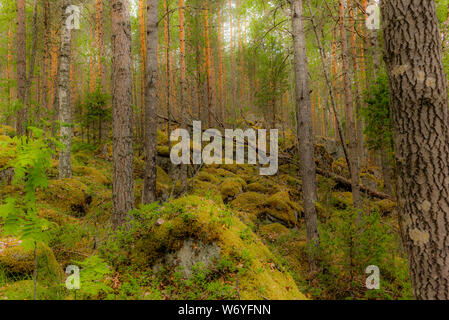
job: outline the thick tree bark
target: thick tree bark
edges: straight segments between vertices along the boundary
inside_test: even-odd
[[[146,45],[147,49],[146,74],[145,105],[145,146],[146,168],[144,181],[143,200],[144,205],[156,201],[156,190],[157,168],[156,162],[157,150],[156,148],[157,144],[156,138],[157,128],[157,105],[158,101],[157,97],[158,73],[157,54],[158,32],[158,0],[147,0],[147,30]]]
[[[299,148],[301,167],[301,172],[305,217],[308,240],[311,242],[313,247],[319,246],[318,222],[315,204],[317,200],[316,166],[314,158],[314,140],[312,128],[312,119],[310,107],[310,88],[309,84],[305,34],[303,20],[303,13],[302,0],[294,0],[291,3],[293,46],[294,54],[294,69],[296,81],[296,94],[298,133],[297,133]],[[313,254],[310,260],[311,271],[317,271],[317,266]]]
[[[131,36],[130,9],[128,0],[112,0],[112,52],[113,56],[112,69],[112,84],[113,82],[112,95],[113,131],[113,159],[114,165],[113,188],[113,224],[115,227],[125,224],[127,213],[134,208],[133,153],[133,145],[132,126],[133,112],[132,107],[131,50]]]
[[[26,41],[26,0],[17,0],[17,67],[16,65],[17,73],[17,98],[21,104],[20,108],[17,114],[16,126],[16,130],[18,135],[24,135],[26,132],[27,115],[26,102],[26,81],[27,77],[26,72],[26,56],[27,52]]]
[[[443,68],[441,42],[434,1],[413,1],[391,0],[382,2],[381,7],[385,45],[385,59],[389,76],[391,96],[391,104],[398,179],[398,192],[402,237],[409,256],[409,261],[413,290],[417,299],[449,299],[449,168],[448,164],[449,144],[449,125],[447,81]]]
[[[64,0],[62,7],[62,21],[64,22],[61,29],[61,44],[59,57],[58,86],[59,119],[61,125],[60,132],[60,141],[62,144],[59,154],[59,179],[69,178],[72,176],[71,157],[71,142],[73,134],[72,121],[72,113],[70,101],[70,75],[71,53],[71,29],[67,28],[65,22],[69,15],[65,12],[69,4],[69,0]]]

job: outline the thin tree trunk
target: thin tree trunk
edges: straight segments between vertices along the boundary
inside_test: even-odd
[[[158,75],[157,50],[158,36],[158,0],[147,0],[147,27],[146,48],[147,52],[146,57],[146,79],[145,102],[145,155],[146,165],[144,181],[143,200],[144,204],[152,203],[156,201],[156,190],[157,168],[156,162],[157,150],[156,148],[157,144],[156,138],[157,132],[157,105],[158,101],[157,97]]]
[[[340,30],[341,36],[342,58],[344,85],[344,94],[346,109],[347,132],[349,141],[348,142],[349,155],[351,164],[350,171],[351,179],[353,184],[352,188],[353,202],[355,208],[361,209],[362,207],[359,180],[359,157],[358,153],[357,140],[354,117],[353,106],[352,87],[352,83],[348,58],[349,54],[346,27],[346,18],[344,0],[340,0]]]
[[[131,55],[131,37],[130,8],[128,0],[112,0],[112,47],[113,61],[112,65],[113,69],[112,77],[113,81],[112,100],[113,126],[113,160],[114,164],[113,193],[113,224],[116,228],[126,222],[127,213],[134,208],[133,152],[132,122],[133,118],[132,102]]]
[[[27,80],[26,69],[26,58],[27,54],[26,37],[26,0],[17,0],[17,62],[16,66],[17,72],[17,98],[21,104],[17,114],[16,125],[16,131],[18,135],[24,135],[26,132],[27,115],[26,102],[26,84]]]
[[[181,110],[179,120],[180,118],[180,127],[184,129],[186,128],[186,116],[188,112],[186,102],[187,98],[186,75],[186,65],[185,42],[185,37],[184,14],[184,0],[179,0],[179,21],[180,53],[180,106]],[[184,189],[185,184],[187,180],[187,166],[184,164],[180,164],[180,174],[179,179],[181,183],[181,189]]]
[[[72,122],[72,113],[70,101],[70,75],[71,53],[71,30],[64,23],[61,29],[61,44],[59,57],[58,86],[59,120],[61,124],[60,133],[60,141],[62,144],[59,154],[59,179],[69,178],[72,176],[71,157],[71,142],[73,133]],[[69,0],[64,0],[62,7],[62,21],[66,21],[69,15],[65,12],[69,4]]]
[[[442,62],[441,40],[434,1],[413,1],[391,0],[382,2],[381,7],[385,46],[385,60],[389,76],[394,140],[397,164],[399,209],[401,230],[404,244],[408,252],[413,291],[417,299],[449,299],[449,172],[448,160],[449,148],[449,119],[447,81]]]
[[[298,138],[301,168],[301,176],[303,183],[302,187],[307,235],[308,239],[312,245],[312,250],[316,250],[319,244],[318,222],[315,204],[317,200],[317,192],[316,169],[314,154],[314,141],[312,127],[312,117],[310,113],[310,90],[309,83],[305,33],[304,29],[302,0],[293,0],[291,3],[292,19],[292,27],[294,58],[294,66],[296,82],[296,96],[298,124]],[[313,251],[310,260],[310,267],[312,272],[317,271],[318,266]]]

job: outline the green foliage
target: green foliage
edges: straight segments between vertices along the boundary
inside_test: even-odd
[[[411,298],[412,296],[408,273],[408,264],[399,247],[399,240],[392,226],[381,220],[381,214],[376,211],[361,216],[354,210],[336,211],[328,222],[320,227],[320,240],[321,246],[320,251],[321,265],[323,272],[317,275],[318,285],[311,289],[311,293],[318,299],[392,299]],[[365,269],[371,265],[379,266],[380,272],[380,290],[366,290],[366,278]]]
[[[47,240],[45,231],[49,229],[50,223],[45,219],[38,217],[38,212],[36,208],[36,191],[39,189],[45,189],[48,183],[46,172],[50,167],[51,156],[53,152],[50,146],[51,143],[56,144],[58,143],[53,139],[45,137],[44,132],[40,129],[30,127],[31,137],[16,137],[12,139],[16,144],[16,157],[10,161],[8,165],[14,168],[15,175],[13,183],[17,185],[24,183],[24,187],[25,193],[24,197],[18,198],[8,197],[3,205],[0,206],[0,217],[3,221],[3,232],[7,235],[14,236],[18,236],[23,240],[25,245],[29,246],[38,242]]]
[[[87,258],[83,261],[76,262],[76,264],[80,266],[80,287],[79,291],[82,299],[93,299],[98,298],[100,294],[107,294],[112,292],[112,288],[105,284],[105,277],[111,273],[110,267],[108,265],[103,259],[96,255]]]
[[[366,107],[362,109],[362,116],[366,123],[365,132],[367,139],[367,146],[371,149],[375,150],[386,149],[390,150],[392,145],[392,119],[390,109],[390,96],[388,78],[385,73],[379,73],[376,83],[371,86],[366,94]]]

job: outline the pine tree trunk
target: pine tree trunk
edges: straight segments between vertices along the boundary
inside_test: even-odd
[[[303,183],[302,189],[303,193],[305,217],[306,221],[307,237],[313,246],[319,246],[318,222],[315,204],[317,200],[317,192],[316,169],[314,154],[314,139],[312,129],[312,117],[310,113],[310,91],[308,73],[308,65],[306,51],[306,41],[303,20],[303,13],[302,0],[295,0],[291,2],[292,20],[292,27],[294,58],[294,67],[296,82],[296,94],[298,131],[297,135],[298,139],[301,167],[301,176]],[[316,259],[312,256],[310,260],[311,271],[317,271]]]
[[[59,154],[59,179],[69,178],[72,176],[71,159],[71,142],[73,134],[72,121],[72,114],[70,100],[70,75],[71,53],[71,31],[64,22],[61,29],[61,44],[59,57],[58,86],[59,120],[61,125],[60,130],[60,141],[62,144]],[[66,21],[68,17],[66,10],[69,5],[69,0],[64,0],[62,7],[62,21]]]
[[[356,208],[361,209],[362,207],[360,190],[359,179],[359,150],[357,146],[357,138],[354,118],[351,75],[349,65],[349,54],[347,37],[346,26],[346,13],[344,2],[344,0],[340,0],[340,31],[341,37],[342,59],[344,86],[344,94],[346,110],[346,118],[348,143],[348,147],[350,162],[351,162],[350,171],[352,186],[353,203]]]
[[[134,208],[133,153],[133,147],[132,124],[133,117],[132,102],[131,55],[131,36],[130,9],[128,0],[111,0],[112,8],[112,53],[113,57],[112,66],[112,77],[113,81],[112,96],[113,132],[113,159],[114,165],[113,188],[113,225],[117,227],[124,224],[126,220],[127,213]]]
[[[17,135],[24,135],[26,132],[27,112],[26,107],[26,57],[27,53],[26,40],[26,0],[17,0],[17,64],[16,68],[17,70],[17,98],[21,104],[20,108],[17,114],[16,127]]]
[[[441,42],[435,5],[435,1],[413,1],[391,0],[382,2],[381,7],[385,46],[385,55],[390,85],[394,140],[397,164],[399,209],[402,228],[402,237],[409,256],[409,263],[413,290],[417,299],[449,299],[449,167],[447,162],[449,151],[449,125],[447,81],[443,68]]]
[[[156,138],[157,130],[157,117],[156,117],[158,98],[157,97],[158,73],[157,53],[158,33],[158,0],[147,0],[147,15],[146,60],[146,79],[145,102],[145,153],[146,165],[144,182],[143,203],[148,204],[156,201],[156,189],[157,169],[156,160],[157,152],[156,148],[157,144]]]

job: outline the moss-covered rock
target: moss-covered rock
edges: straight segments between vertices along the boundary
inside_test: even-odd
[[[170,150],[168,146],[157,146],[157,152],[158,156],[163,157],[170,157]]]
[[[240,194],[231,202],[231,207],[237,210],[254,213],[260,210],[261,206],[263,203],[266,197],[265,195],[254,192],[248,192]]]
[[[394,202],[388,199],[383,199],[385,200],[380,200],[375,202],[375,206],[379,211],[382,215],[389,215],[394,212],[397,206],[396,202]]]
[[[259,229],[258,233],[265,239],[269,241],[275,241],[282,235],[287,234],[289,233],[289,229],[287,229],[284,225],[278,223],[274,223],[270,224],[262,225]]]
[[[151,268],[163,261],[168,261],[169,257],[176,257],[175,261],[186,252],[191,252],[186,256],[193,257],[193,252],[203,252],[205,248],[211,258],[207,264],[208,279],[214,279],[218,283],[235,282],[235,272],[229,269],[239,268],[239,289],[242,300],[267,298],[271,300],[284,299],[305,299],[304,295],[300,292],[290,274],[277,264],[274,257],[268,249],[246,225],[221,206],[212,201],[193,196],[189,196],[174,201],[170,204],[180,212],[175,212],[171,209],[159,216],[157,221],[146,230],[139,230],[139,237],[130,256],[132,265],[142,269]],[[164,279],[174,279],[173,272],[177,271],[165,267],[158,272],[164,274]],[[197,260],[193,259],[184,259],[188,265],[183,265],[184,269],[192,270],[192,264]],[[199,296],[208,297],[206,292],[194,292]]]
[[[268,193],[268,189],[260,183],[259,182],[255,182],[255,183],[248,184],[247,189],[248,191],[260,193]]]
[[[334,207],[338,209],[344,209],[342,210],[349,208],[353,206],[353,202],[352,193],[350,192],[333,192],[332,195],[332,200],[331,202]]]
[[[83,180],[85,182],[88,184],[109,185],[112,183],[111,180],[106,177],[102,172],[97,169],[93,167],[81,166],[76,166],[72,168],[75,175],[80,176]]]
[[[208,182],[215,184],[219,184],[220,183],[220,179],[219,179],[211,173],[202,171],[202,172],[199,173],[197,177],[198,180]]]
[[[289,227],[293,227],[297,226],[299,217],[301,216],[303,211],[302,208],[293,202],[291,200],[288,192],[280,192],[268,198],[263,204],[263,209],[261,210],[261,214],[266,216],[270,220],[281,223]]]
[[[85,215],[92,200],[92,198],[88,193],[88,189],[86,185],[77,179],[71,177],[70,179],[54,180],[49,181],[47,189],[39,191],[37,195],[39,200],[46,203],[51,204],[53,208],[59,209],[66,213],[68,213],[77,217]]]
[[[238,180],[233,178],[229,178],[224,180],[224,181],[220,186],[220,192],[224,201],[226,202],[235,199],[236,196],[243,192],[243,187],[241,181]]]
[[[32,274],[34,269],[34,249],[25,247],[22,242],[14,238],[5,238],[0,240],[0,268],[10,274]],[[45,244],[39,243],[36,250],[38,271],[38,277],[40,282],[54,283],[62,279],[62,270],[55,257],[52,250]]]

